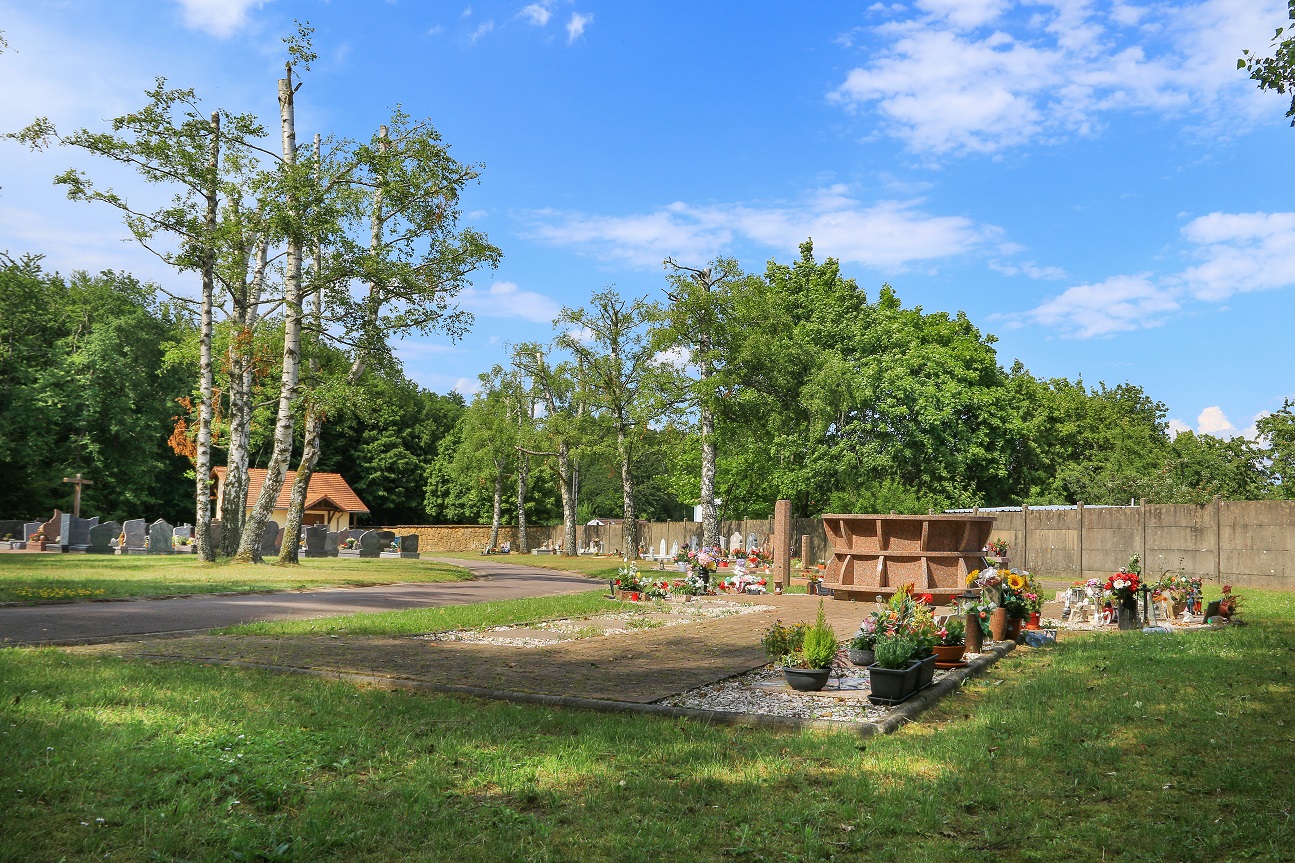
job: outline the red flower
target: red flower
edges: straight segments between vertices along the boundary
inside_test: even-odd
[[[930,605],[934,605],[934,599],[933,595],[928,593],[924,593],[917,597],[918,602]]]

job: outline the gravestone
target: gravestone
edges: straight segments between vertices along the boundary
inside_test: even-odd
[[[114,521],[110,521],[93,526],[89,530],[89,544],[86,551],[93,554],[113,554],[116,550],[113,544],[119,537],[122,529],[120,524]]]
[[[670,553],[671,557],[675,557],[679,552],[679,545],[677,541],[672,542]]]
[[[162,519],[159,519],[149,526],[148,543],[148,554],[173,554],[172,542],[174,534],[173,527]]]
[[[359,539],[359,557],[364,558],[376,558],[391,545],[396,536],[393,532],[384,530],[371,530],[363,533]]]
[[[31,522],[23,524],[23,540],[30,540],[32,536],[41,531],[44,523],[36,522]]]
[[[400,557],[416,559],[420,558],[419,547],[419,538],[418,534],[407,534],[399,538]]]
[[[721,535],[719,539],[719,544],[720,550],[726,552],[730,550],[730,546],[727,538]],[[733,548],[737,548],[734,545]]]
[[[359,556],[359,550],[358,539],[365,531],[357,529],[348,529],[338,533],[338,556],[356,557]],[[348,541],[353,539],[357,541],[353,548],[339,548]]]
[[[20,520],[2,520],[0,523],[0,540],[7,538],[10,539],[26,539],[23,530],[24,522]]]
[[[667,548],[666,539],[662,538],[659,544],[659,556],[662,558],[666,557],[667,552]]]
[[[339,533],[330,531],[326,533],[326,539],[324,549],[326,557],[337,557],[339,552]]]
[[[746,548],[748,552],[759,547],[759,541],[758,537],[754,532],[748,535]]]
[[[729,538],[729,547],[735,549],[742,546],[742,535],[738,532],[734,532]]]
[[[690,539],[690,549],[696,550],[700,547],[699,544],[698,538],[696,535],[692,535]]]
[[[221,546],[222,536],[222,525],[221,521],[217,519],[212,519],[209,524],[209,541],[211,548],[219,550]]]
[[[305,547],[304,556],[308,558],[320,558],[328,556],[327,551],[327,542],[329,535],[326,525],[320,524],[314,524],[305,527]]]
[[[147,552],[147,526],[144,519],[130,519],[123,524],[123,531],[125,535],[125,541],[120,550],[120,554],[142,554]]]
[[[174,528],[173,533],[174,537],[180,539],[189,539],[193,537],[193,526],[186,524]]]
[[[60,544],[62,543],[61,534],[60,535],[62,515],[61,511],[56,509],[52,518],[48,521],[41,524],[40,531],[44,534],[46,542],[53,542],[57,536]]]
[[[80,518],[70,514],[65,514],[61,516],[59,529],[60,541],[63,551],[77,551],[84,552],[89,544],[89,530],[91,526],[89,520]]]
[[[86,520],[90,527],[97,526],[100,522],[100,517],[95,516],[90,518]]]
[[[278,554],[280,537],[280,526],[272,519],[268,519],[265,525],[264,531],[262,535],[260,549],[262,556],[273,556]]]

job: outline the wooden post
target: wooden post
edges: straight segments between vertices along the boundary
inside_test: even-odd
[[[1077,503],[1078,525],[1078,569],[1077,580],[1084,580],[1084,503],[1081,501]]]
[[[74,517],[79,517],[82,487],[84,485],[94,484],[93,481],[87,480],[83,478],[81,473],[77,473],[74,478],[65,477],[62,482],[74,484],[74,504],[73,513]]]
[[[792,520],[791,501],[786,499],[776,501],[774,516],[774,574],[775,588],[785,591],[790,584],[790,567],[792,532]]]

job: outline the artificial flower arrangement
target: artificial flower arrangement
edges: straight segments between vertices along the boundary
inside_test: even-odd
[[[862,620],[859,628],[849,643],[850,647],[857,650],[874,650],[878,635],[878,621],[876,615],[870,615]]]
[[[998,557],[1006,557],[1008,553],[1009,545],[1005,540],[999,539],[988,543],[986,549],[990,555]]]
[[[1222,589],[1222,597],[1220,601],[1219,614],[1225,618],[1229,619],[1239,616],[1242,602],[1242,596],[1232,593],[1232,585],[1224,585]]]
[[[665,580],[658,581],[654,580],[648,580],[644,585],[642,591],[649,597],[655,599],[664,599],[670,594],[671,586],[670,582]]]
[[[676,552],[674,556],[674,563],[688,563],[690,559],[690,554],[689,549],[685,548]]]
[[[915,598],[912,584],[904,584],[887,601],[877,596],[877,609],[866,618],[855,637],[857,641],[862,634],[875,645],[884,638],[901,637],[915,646],[912,658],[922,658],[930,654],[930,649],[938,640],[938,628],[935,624],[931,605],[926,600],[931,598],[928,593]]]
[[[1104,586],[1105,595],[1122,603],[1134,600],[1137,592],[1141,586],[1140,576],[1124,569],[1111,575],[1107,580]]]
[[[1042,606],[1041,592],[1031,573],[1023,570],[1011,569],[1002,572],[999,605],[1005,609],[1010,618],[1024,618],[1029,614],[1040,610]]]
[[[675,594],[689,596],[703,595],[707,589],[706,583],[694,572],[690,572],[687,577],[675,581],[670,584],[670,593]]]
[[[636,562],[630,561],[618,569],[618,577],[613,580],[613,586],[618,590],[634,593],[646,593],[648,588],[638,571]]]

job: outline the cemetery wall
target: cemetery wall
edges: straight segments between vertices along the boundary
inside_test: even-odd
[[[1140,554],[1146,576],[1157,580],[1165,571],[1183,569],[1190,575],[1199,575],[1210,581],[1273,589],[1295,590],[1295,501],[1215,501],[1202,505],[1159,505],[995,512],[996,522],[991,538],[1008,541],[1012,564],[1053,580],[1103,579],[1126,564],[1131,554]],[[418,533],[423,551],[480,551],[489,539],[489,526],[400,526],[387,528],[398,533]],[[686,545],[703,532],[698,521],[642,523],[641,535],[644,548],[659,551],[663,538],[667,549]],[[814,562],[828,558],[828,543],[821,518],[793,519],[793,554]],[[597,538],[608,553],[620,551],[621,525],[577,526],[577,541],[586,548]],[[721,530],[726,537],[738,532],[768,546],[773,527],[772,519],[722,521]],[[563,526],[529,526],[528,538],[532,547],[561,542]],[[502,527],[499,540],[516,544],[516,527]],[[809,536],[809,554],[801,548],[801,536]]]

